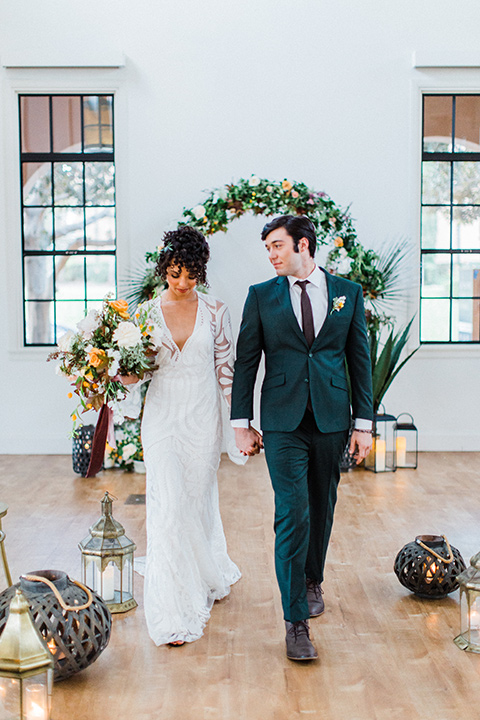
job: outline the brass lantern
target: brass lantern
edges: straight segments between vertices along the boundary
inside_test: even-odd
[[[461,633],[453,640],[461,649],[476,653],[480,653],[480,551],[470,559],[470,566],[457,577],[460,587]]]
[[[125,534],[123,526],[112,517],[112,502],[115,498],[106,491],[102,503],[102,516],[90,529],[89,534],[78,544],[82,554],[82,577],[83,583],[99,594],[103,599],[111,613],[120,613],[135,608],[137,604],[133,596],[133,557],[136,546]]]
[[[30,614],[28,601],[18,588],[10,605],[9,616],[0,639],[0,720],[50,720],[51,704],[51,695],[53,679],[53,658],[42,637],[35,627]]]

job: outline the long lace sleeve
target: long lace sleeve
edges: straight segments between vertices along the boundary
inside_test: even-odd
[[[215,313],[215,339],[214,347],[215,369],[217,380],[229,408],[230,408],[233,377],[234,357],[234,348],[230,314],[226,305],[218,301]]]

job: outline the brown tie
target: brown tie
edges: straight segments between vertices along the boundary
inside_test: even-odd
[[[310,299],[306,289],[307,284],[309,284],[309,280],[298,281],[296,283],[301,289],[301,303],[302,325],[302,329],[309,347],[313,344],[315,337],[314,325],[312,308]]]

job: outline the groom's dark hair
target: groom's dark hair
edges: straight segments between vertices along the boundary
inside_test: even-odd
[[[305,237],[308,241],[310,255],[314,258],[317,247],[317,239],[315,227],[310,219],[304,215],[283,215],[276,218],[265,225],[260,236],[263,242],[270,232],[284,226],[286,231],[293,239],[295,252],[299,252],[298,246],[301,238]]]

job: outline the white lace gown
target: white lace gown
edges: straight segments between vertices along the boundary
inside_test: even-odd
[[[224,425],[221,404],[229,405],[233,373],[233,345],[229,312],[222,302],[199,293],[197,314],[193,332],[180,352],[173,340],[162,313],[160,299],[145,303],[159,350],[157,358],[158,369],[154,373],[147,393],[141,431],[146,471],[147,556],[135,560],[135,569],[145,576],[144,605],[147,625],[150,636],[157,645],[181,640],[191,642],[201,637],[214,601],[229,595],[231,585],[241,577],[239,569],[229,558],[219,510],[217,477]],[[231,458],[236,462],[245,462],[238,452],[233,451]],[[231,433],[228,422],[225,429]]]

